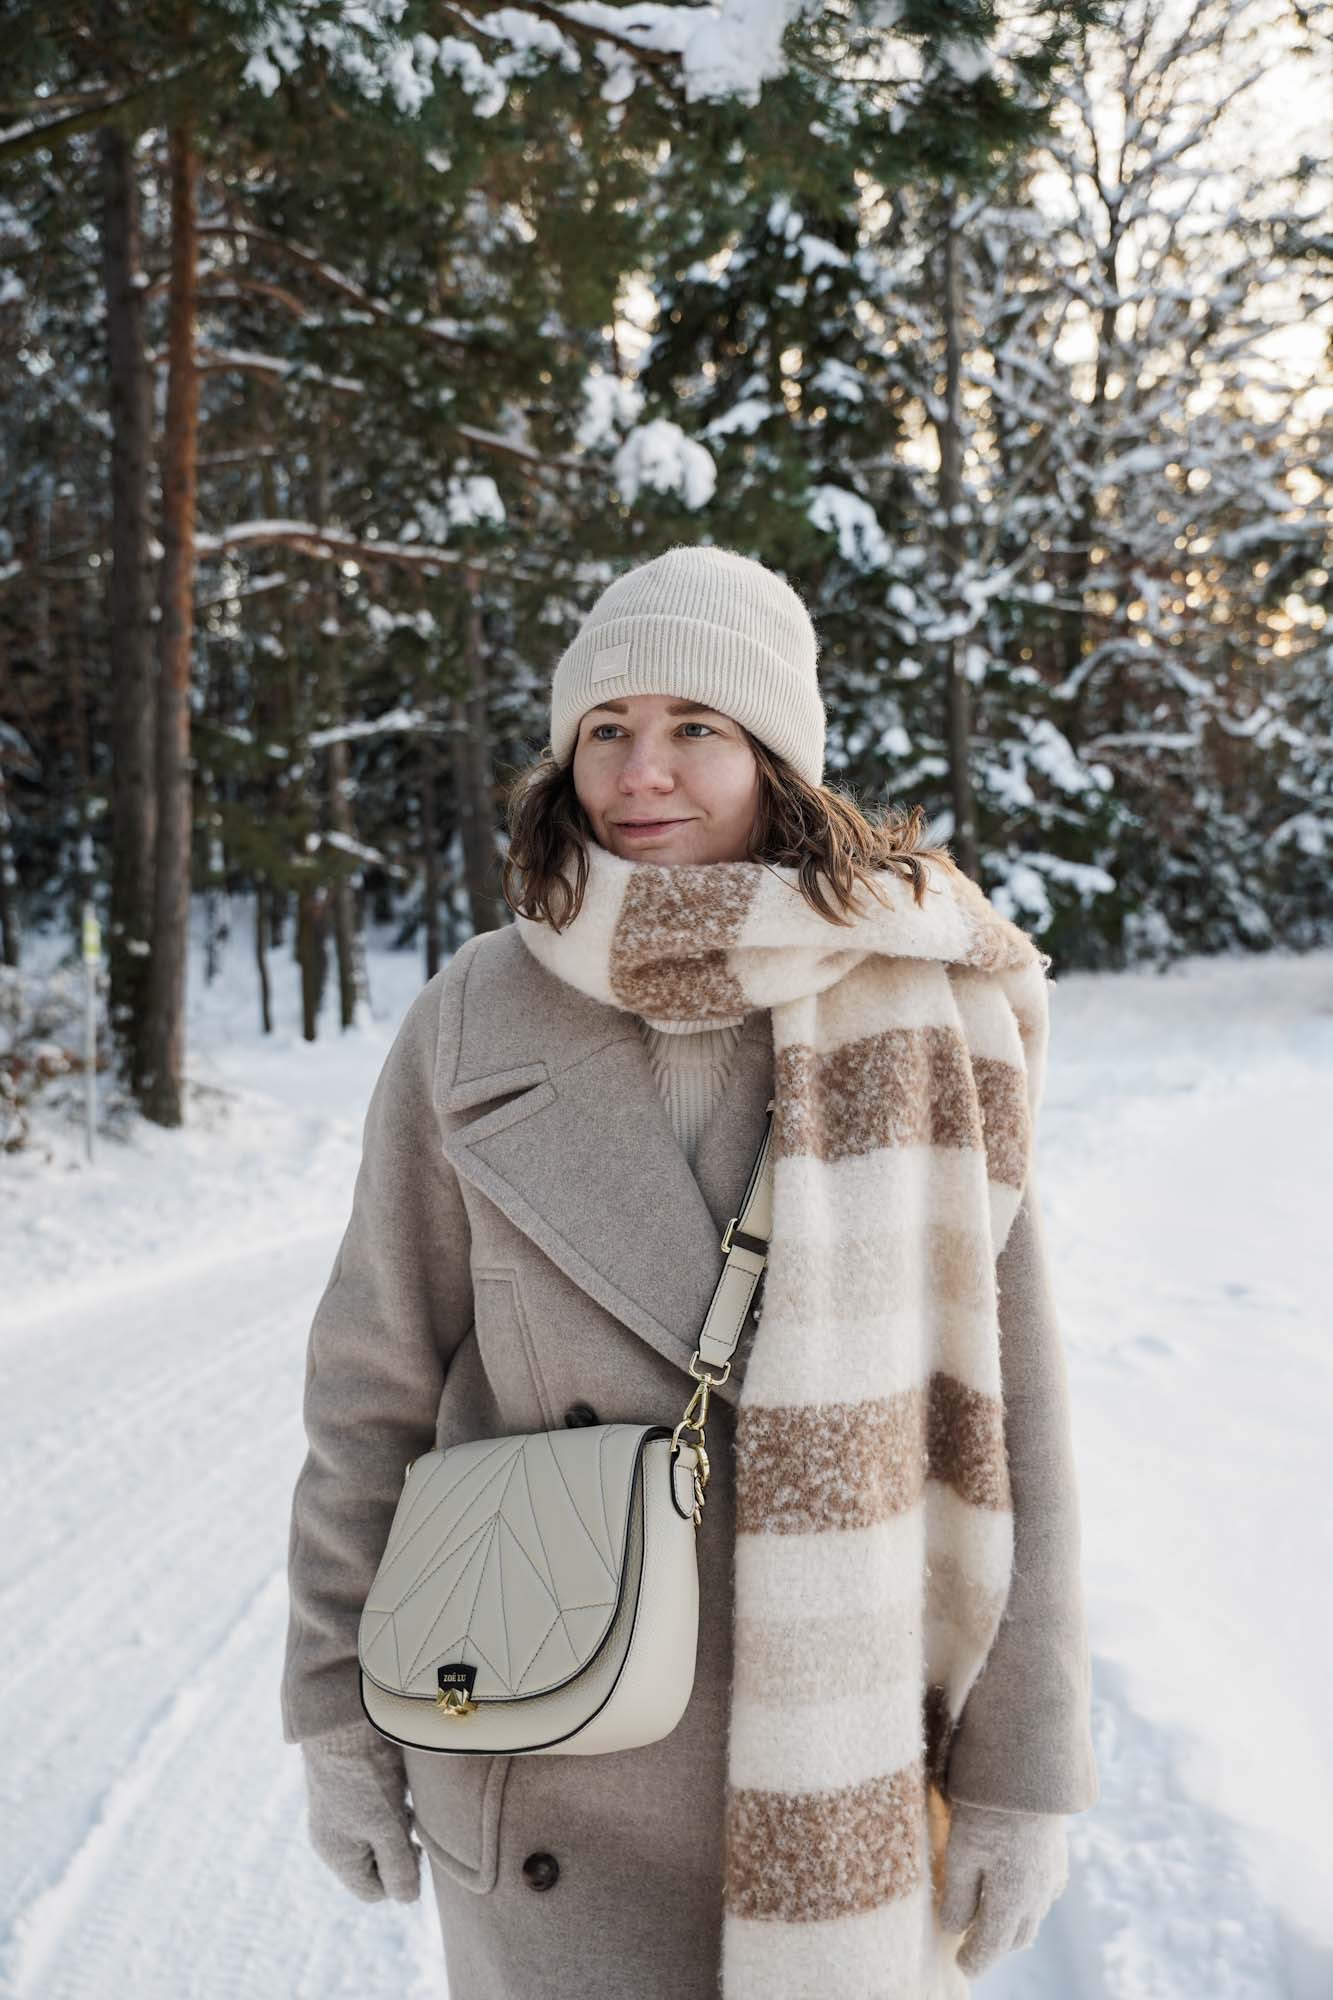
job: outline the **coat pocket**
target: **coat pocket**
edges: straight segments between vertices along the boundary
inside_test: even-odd
[[[533,1337],[519,1294],[517,1271],[511,1266],[473,1266],[472,1277],[477,1335],[483,1365],[501,1411],[505,1413],[506,1428],[515,1430],[554,1429],[558,1424],[544,1378]]]
[[[496,1883],[502,1800],[512,1754],[447,1754],[405,1746],[403,1753],[412,1806],[415,1830],[425,1852],[462,1885],[480,1894],[491,1891]]]

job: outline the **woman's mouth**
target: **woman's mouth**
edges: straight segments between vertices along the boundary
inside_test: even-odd
[[[616,822],[617,829],[624,835],[633,839],[643,839],[663,836],[676,827],[688,823],[684,818],[678,819],[651,821],[624,821]]]

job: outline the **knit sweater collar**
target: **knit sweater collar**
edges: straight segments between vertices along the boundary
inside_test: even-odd
[[[740,1030],[748,1018],[748,1013],[742,1013],[733,1017],[721,1019],[662,1019],[644,1015],[637,1016],[647,1027],[660,1034],[669,1035],[691,1035],[714,1029]]]

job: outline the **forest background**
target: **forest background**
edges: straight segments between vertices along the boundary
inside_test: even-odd
[[[736,546],[789,575],[815,616],[829,725],[827,778],[868,808],[923,803],[930,830],[1063,968],[1127,968],[1201,952],[1304,950],[1333,941],[1333,659],[1328,498],[1333,475],[1332,7],[1289,0],[1058,0],[1026,8],[888,0],[465,4],[458,0],[158,0],[54,8],[0,3],[0,484],[0,1145],[22,1146],[33,1096],[79,1070],[76,982],[23,977],[25,931],[67,930],[70,966],[106,939],[95,1030],[103,1116],[185,1117],[185,975],[192,908],[210,981],[228,950],[251,954],[261,1024],[272,1026],[270,953],[296,956],[304,1036],[367,1016],[367,924],[421,950],[424,978],[469,934],[509,919],[499,888],[505,785],[545,747],[548,675],[593,598],[618,571],[682,540]]]

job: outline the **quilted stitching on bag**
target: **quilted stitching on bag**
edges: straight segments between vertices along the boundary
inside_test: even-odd
[[[482,1439],[422,1455],[408,1473],[381,1562],[362,1612],[358,1649],[365,1672],[389,1692],[434,1697],[438,1665],[463,1660],[479,1668],[473,1692],[478,1699],[541,1693],[568,1680],[588,1663],[609,1629],[618,1600],[640,1430],[633,1425],[613,1424],[587,1429]]]

